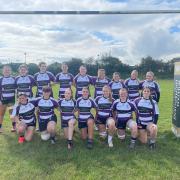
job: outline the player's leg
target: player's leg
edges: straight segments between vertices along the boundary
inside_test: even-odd
[[[35,126],[28,126],[26,129],[25,133],[25,137],[24,135],[26,141],[28,141],[28,142],[32,140],[34,134]]]
[[[115,122],[113,118],[108,118],[107,122],[108,132],[108,143],[109,147],[113,147],[113,141],[112,141],[114,133],[115,133],[116,127],[115,126]]]
[[[89,118],[87,121],[88,131],[88,137],[87,148],[92,149],[93,145],[93,141],[94,131],[94,119],[93,118]]]
[[[2,133],[2,125],[4,117],[5,111],[6,113],[6,107],[8,106],[4,105],[1,101],[0,104],[0,133]]]
[[[138,134],[137,123],[131,119],[127,122],[127,128],[128,126],[131,132],[131,138],[129,147],[130,149],[134,149],[135,147],[136,139]]]
[[[67,137],[68,143],[68,149],[71,149],[73,146],[73,135],[75,123],[75,119],[70,119],[68,122],[68,139]]]
[[[17,126],[17,131],[18,137],[19,135],[18,142],[21,143],[19,144],[24,143],[25,139],[25,137],[24,137],[27,126],[24,122],[20,121]]]
[[[150,137],[149,141],[149,145],[150,149],[154,149],[155,147],[156,140],[157,134],[157,125],[152,123],[149,123],[147,126],[147,130],[149,133]]]

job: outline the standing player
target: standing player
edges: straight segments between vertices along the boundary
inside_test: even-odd
[[[9,108],[9,114],[13,113],[12,112],[12,106],[14,105],[15,101],[15,92],[16,88],[15,81],[15,77],[11,76],[11,67],[7,65],[4,65],[2,71],[3,75],[4,76],[0,78],[0,134],[2,131],[2,125],[5,113],[7,108]],[[12,126],[13,126],[11,131],[13,132],[16,131],[16,126],[15,122],[12,122]]]
[[[60,108],[61,118],[61,126],[64,130],[64,134],[68,144],[68,149],[72,149],[73,145],[73,135],[74,127],[76,120],[74,113],[75,109],[75,102],[72,98],[72,90],[69,88],[68,87],[65,91],[64,96],[65,96],[64,98],[59,100],[58,103]]]
[[[40,62],[39,65],[40,72],[36,73],[34,76],[35,82],[36,80],[37,88],[36,97],[42,97],[42,90],[43,86],[51,86],[51,82],[52,84],[55,80],[55,77],[51,72],[47,71],[47,64],[44,62]],[[51,95],[53,98],[53,93]]]
[[[95,89],[94,94],[94,98],[98,97],[96,96],[100,96],[104,93],[103,92],[102,90],[104,86],[109,84],[111,80],[110,79],[106,77],[105,72],[105,70],[103,69],[98,69],[98,76],[93,78],[93,82]]]
[[[120,77],[120,73],[116,72],[114,72],[113,75],[113,79],[111,83],[109,84],[111,88],[112,92],[112,95],[114,99],[118,99],[119,97],[119,91],[121,88],[125,88],[125,86],[123,82]]]
[[[72,89],[71,88],[73,82],[73,78],[74,78],[72,74],[68,73],[68,65],[64,63],[61,66],[61,68],[62,72],[57,74],[56,77],[56,82],[60,84],[59,91],[59,98],[64,98],[64,94],[66,89],[68,88]]]
[[[58,103],[55,99],[51,97],[51,93],[52,91],[51,87],[43,87],[43,96],[31,101],[36,105],[36,106],[38,109],[38,115],[39,129],[41,133],[41,139],[45,141],[46,141],[49,139],[50,139],[52,144],[55,144],[55,138],[56,128],[57,118],[55,112],[54,114],[54,109],[59,107],[58,104]]]
[[[78,111],[78,126],[80,130],[81,128],[81,136],[83,140],[87,139],[88,137],[87,144],[87,148],[92,149],[93,145],[93,139],[94,131],[93,133],[94,122],[94,118],[91,112],[92,107],[93,108],[96,108],[96,105],[92,98],[89,97],[89,89],[86,87],[85,86],[82,90],[82,97],[78,98],[76,103],[76,107]]]
[[[147,143],[147,133],[149,133],[150,137],[149,143],[149,147],[150,149],[154,149],[157,135],[157,124],[159,112],[158,106],[156,101],[152,99],[151,95],[151,91],[149,87],[144,87],[143,92],[142,90],[143,97],[141,97],[137,98],[134,102],[136,108],[137,120],[138,127],[139,131],[139,140],[143,143]]]
[[[140,81],[138,79],[138,72],[137,70],[133,70],[131,73],[131,77],[127,79],[126,79],[124,83],[126,88],[127,88],[128,92],[129,100],[133,101],[135,99],[140,96],[140,92],[139,94],[140,88]]]
[[[19,94],[18,101],[18,105],[15,105],[12,113],[11,118],[15,123],[16,120],[17,124],[17,133],[19,136],[18,141],[19,143],[23,143],[26,139],[26,141],[31,141],[33,136],[34,131],[36,122],[35,111],[35,107],[33,103],[29,102],[28,103],[28,98],[26,94]]]
[[[137,136],[137,126],[136,122],[131,119],[133,118],[132,115],[133,111],[135,111],[134,105],[129,101],[128,100],[128,94],[127,89],[123,88],[119,90],[119,99],[114,102],[112,108],[114,116],[114,119],[116,119],[116,126],[118,130],[117,135],[118,133],[118,138],[123,141],[125,138],[125,131],[127,126],[130,129],[131,133],[131,137],[130,144],[129,148],[134,149]]]
[[[109,86],[105,85],[102,90],[103,91],[103,95],[102,96],[98,96],[95,100],[95,101],[97,105],[96,120],[96,124],[98,124],[99,133],[100,137],[105,138],[106,138],[107,135],[106,130],[106,126],[108,129],[108,143],[109,147],[113,147],[113,141],[112,141],[115,130],[115,122],[113,118],[112,119],[112,114],[111,107],[114,100],[112,97],[111,92],[111,90]]]
[[[85,87],[89,89],[90,84],[93,84],[92,77],[86,74],[87,72],[87,71],[86,67],[82,65],[83,66],[80,66],[79,70],[79,74],[76,75],[74,79],[74,83],[76,88],[76,99],[82,96],[82,91],[83,87]]]
[[[23,64],[19,66],[19,76],[17,76],[15,81],[17,89],[17,95],[22,94],[20,93],[24,93],[30,98],[34,97],[33,96],[32,87],[35,86],[35,82],[34,78],[30,75],[28,75],[28,68],[26,64]]]
[[[160,88],[158,83],[154,81],[154,73],[151,71],[150,71],[146,73],[146,80],[142,81],[140,84],[140,88],[143,89],[145,87],[149,87],[151,91],[151,95],[154,101],[155,100],[157,102],[159,102],[160,98]]]

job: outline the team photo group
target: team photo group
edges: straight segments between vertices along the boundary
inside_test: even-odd
[[[98,69],[96,77],[89,75],[85,65],[80,66],[76,76],[68,72],[68,65],[63,62],[59,68],[59,72],[56,76],[47,70],[47,65],[44,61],[39,64],[39,72],[33,76],[28,74],[28,68],[26,64],[20,65],[16,77],[12,75],[11,67],[4,64],[2,71],[2,76],[0,79],[0,133],[3,133],[3,120],[7,109],[12,123],[12,132],[16,132],[18,137],[18,143],[22,144],[33,140],[34,133],[38,130],[42,141],[50,140],[51,144],[55,144],[57,140],[56,135],[57,120],[60,120],[61,127],[64,132],[64,136],[67,140],[67,149],[73,149],[73,135],[76,124],[81,131],[81,139],[86,141],[86,145],[89,150],[93,148],[94,131],[97,130],[101,139],[107,143],[108,147],[113,148],[113,139],[116,135],[122,143],[126,136],[126,128],[130,131],[131,138],[128,148],[135,149],[137,139],[143,144],[147,144],[150,149],[156,148],[157,126],[158,118],[159,114],[158,103],[160,99],[160,89],[158,84],[154,79],[154,73],[151,71],[147,72],[143,81],[138,80],[138,72],[134,69],[127,80],[122,80],[119,72],[114,72],[111,79],[107,77],[104,69]],[[59,90],[58,99],[54,99],[53,86],[59,84]],[[33,95],[33,87],[36,87],[36,91]],[[90,92],[94,88],[93,94]],[[71,90],[75,88],[75,92]]]

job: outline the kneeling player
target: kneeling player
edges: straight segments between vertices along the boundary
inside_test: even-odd
[[[64,134],[66,139],[67,139],[68,145],[68,149],[72,149],[73,145],[73,135],[74,127],[76,120],[74,115],[75,107],[75,102],[72,98],[72,90],[69,88],[68,87],[65,91],[64,96],[65,96],[64,98],[59,100],[59,104],[61,115],[61,126],[64,130]]]
[[[128,94],[126,89],[125,88],[121,88],[119,92],[119,99],[114,102],[112,108],[114,116],[114,117],[116,120],[116,126],[118,130],[117,134],[120,139],[123,140],[125,139],[125,132],[126,126],[130,128],[131,134],[131,139],[129,148],[132,149],[134,149],[137,136],[137,124],[132,119],[132,115],[133,111],[135,111],[134,105],[129,101],[128,100]]]
[[[57,108],[58,108],[58,103],[55,99],[51,97],[51,93],[52,91],[51,87],[43,87],[43,97],[38,98],[32,101],[35,101],[35,104],[38,109],[38,115],[39,129],[41,133],[41,139],[45,141],[49,140],[50,139],[52,144],[55,144],[56,125],[57,121],[57,117],[54,112],[54,109]]]
[[[15,122],[17,122],[17,132],[19,136],[18,142],[21,143],[22,143],[26,140],[27,141],[31,141],[32,139],[35,127],[36,118],[35,115],[35,107],[33,103],[29,102],[28,103],[28,98],[26,94],[19,94],[19,95],[18,99],[19,103],[18,105],[14,106],[13,111],[11,117],[11,119]]]
[[[93,137],[94,131],[93,133],[94,127],[94,118],[91,112],[90,112],[92,108],[96,108],[96,105],[92,98],[89,97],[89,92],[88,88],[84,87],[82,90],[82,97],[78,98],[76,104],[76,105],[78,112],[78,126],[81,130],[81,136],[84,140],[88,138],[87,144],[87,148],[92,149],[93,145]]]
[[[111,107],[114,100],[112,97],[111,92],[111,90],[109,86],[105,85],[102,90],[103,94],[102,96],[98,96],[95,100],[95,101],[97,105],[96,120],[96,124],[98,124],[99,129],[99,133],[100,137],[105,138],[106,138],[107,135],[106,130],[106,126],[108,129],[108,143],[109,147],[113,147],[113,143],[112,139],[116,128],[115,127],[115,122],[113,118],[112,119],[112,114]]]
[[[134,102],[136,109],[137,117],[137,121],[139,132],[139,140],[143,143],[147,143],[147,133],[148,133],[150,137],[149,142],[149,147],[150,149],[154,149],[157,135],[157,124],[159,112],[158,106],[156,101],[151,98],[151,91],[149,87],[144,87],[143,92],[142,90],[143,96],[144,97],[137,98]]]

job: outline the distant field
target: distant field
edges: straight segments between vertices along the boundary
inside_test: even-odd
[[[108,179],[141,179],[145,180],[152,179],[180,179],[180,139],[176,139],[171,132],[171,122],[172,102],[173,84],[173,80],[160,80],[161,92],[160,109],[159,130],[157,142],[157,149],[153,152],[149,151],[147,147],[138,143],[135,151],[129,152],[127,147],[129,143],[129,134],[125,143],[126,144],[121,144],[117,138],[114,139],[114,149],[109,149],[105,143],[99,140],[97,133],[95,135],[95,142],[93,150],[86,149],[85,142],[80,140],[80,135],[77,128],[76,131],[74,141],[75,146],[72,152],[69,152],[66,148],[66,142],[63,138],[63,134],[60,128],[60,123],[58,120],[58,126],[57,130],[58,134],[58,141],[56,145],[51,145],[50,142],[43,142],[41,141],[38,133],[36,133],[33,142],[20,145],[18,144],[16,135],[10,132],[11,125],[7,115],[3,125],[4,133],[0,135],[0,180],[7,179],[15,179],[19,180],[34,179]],[[54,91],[57,95],[57,87],[54,85]]]

